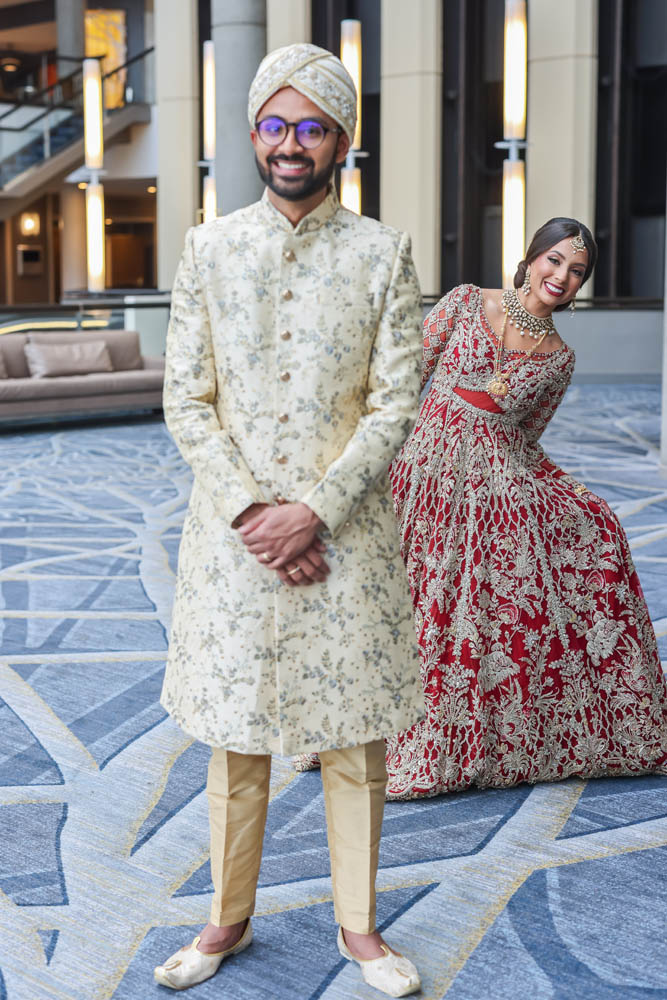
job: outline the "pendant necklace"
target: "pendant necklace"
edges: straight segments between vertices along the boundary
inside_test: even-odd
[[[508,319],[509,310],[505,310],[500,337],[498,341],[494,363],[494,373],[487,385],[487,390],[490,394],[501,397],[505,397],[509,390],[508,378],[511,373],[534,353],[543,341],[550,331],[545,329],[535,344],[525,354],[503,371],[501,371],[501,362],[504,343],[505,331]],[[555,328],[552,323],[552,329],[555,333]]]

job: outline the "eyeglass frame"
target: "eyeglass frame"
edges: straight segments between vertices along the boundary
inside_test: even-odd
[[[328,127],[322,121],[313,117],[307,117],[295,122],[289,122],[278,115],[268,115],[267,117],[255,122],[255,130],[259,138],[264,144],[270,148],[276,148],[286,141],[289,135],[289,129],[294,127],[294,134],[295,140],[302,149],[317,149],[323,144],[327,137],[328,133],[339,134],[343,134],[344,130],[339,126]],[[300,142],[296,131],[297,127],[306,122],[312,122],[320,126],[325,133],[321,141],[315,146],[305,146]],[[259,130],[259,125],[272,119],[280,121],[287,129],[285,136],[278,143],[274,144],[268,143]]]

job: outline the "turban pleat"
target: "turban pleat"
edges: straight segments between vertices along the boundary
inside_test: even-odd
[[[258,112],[270,97],[284,87],[292,87],[304,95],[340,125],[352,141],[356,125],[357,107],[357,95],[352,79],[340,60],[329,51],[308,43],[299,43],[277,49],[267,55],[260,65],[250,88],[248,106],[248,118],[251,128],[255,127]]]

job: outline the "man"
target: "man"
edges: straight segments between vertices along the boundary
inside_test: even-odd
[[[242,951],[249,943],[269,791],[270,755],[318,750],[321,757],[339,948],[346,958],[360,962],[365,980],[392,996],[404,996],[420,988],[414,965],[385,945],[375,929],[375,883],[386,780],[384,738],[414,723],[424,712],[408,586],[400,554],[386,470],[412,426],[417,412],[421,348],[419,292],[407,236],[341,208],[332,184],[333,170],[348,152],[356,121],[356,89],[340,61],[324,49],[303,43],[274,51],[262,62],[249,94],[249,120],[258,169],[268,188],[260,202],[189,231],[173,292],[165,385],[165,413],[168,427],[195,476],[182,538],[169,658],[162,704],[189,734],[213,747],[208,779],[214,895],[209,923],[196,940],[154,971],[159,983],[179,990],[212,976],[225,956]]]

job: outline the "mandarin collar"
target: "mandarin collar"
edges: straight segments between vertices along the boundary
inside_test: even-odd
[[[268,196],[268,188],[265,188],[260,204],[265,215],[272,223],[289,232],[293,235],[300,235],[317,230],[331,219],[339,209],[340,204],[334,184],[330,184],[326,196],[321,203],[317,205],[315,209],[299,221],[297,225],[293,226],[286,216],[281,213],[271,201]]]

